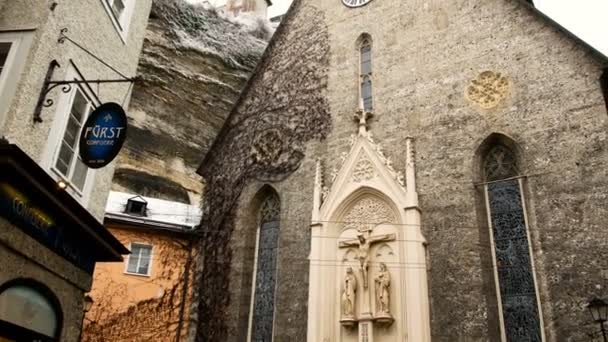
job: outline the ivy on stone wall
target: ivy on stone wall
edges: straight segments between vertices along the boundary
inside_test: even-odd
[[[198,276],[199,297],[197,341],[226,341],[228,333],[225,314],[230,301],[228,295],[231,255],[229,244],[233,227],[233,208],[243,188],[252,180],[279,181],[285,178],[298,168],[304,156],[306,143],[314,139],[324,139],[332,127],[328,101],[326,97],[329,56],[328,30],[322,12],[300,0],[293,2],[291,11],[275,35],[254,75],[224,126],[202,165],[201,170],[206,182],[206,189],[203,205],[204,217],[201,226],[203,234],[201,249],[204,255]]]
[[[189,321],[189,311],[193,293],[192,285],[194,276],[191,272],[186,273],[186,268],[191,267],[191,260],[197,257],[197,250],[189,251],[185,241],[178,240],[172,241],[165,237],[161,238],[144,234],[139,234],[138,239],[149,242],[154,245],[153,277],[143,278],[138,285],[153,284],[163,291],[156,297],[132,303],[128,302],[138,287],[120,280],[116,280],[116,275],[105,269],[96,270],[95,278],[91,295],[94,301],[93,306],[84,319],[82,337],[82,342],[100,342],[104,341],[127,342],[176,341],[181,319],[181,340],[185,340]],[[126,244],[132,239],[134,235],[125,235],[120,231],[113,231],[122,243]]]

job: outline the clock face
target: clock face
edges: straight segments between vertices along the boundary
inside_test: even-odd
[[[343,4],[348,7],[354,8],[356,7],[360,7],[365,5],[372,1],[373,0],[342,0]]]

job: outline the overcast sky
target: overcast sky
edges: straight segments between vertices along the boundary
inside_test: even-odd
[[[536,7],[559,23],[573,33],[594,47],[608,57],[608,20],[605,19],[608,14],[608,0],[535,0]]]

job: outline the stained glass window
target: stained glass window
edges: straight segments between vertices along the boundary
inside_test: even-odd
[[[508,342],[542,342],[540,318],[525,217],[520,184],[520,180],[512,178],[518,174],[514,156],[510,150],[503,146],[497,146],[492,149],[487,156],[484,165],[486,179],[495,181],[486,185],[489,207],[491,228],[494,245],[495,256],[505,334]]]
[[[274,308],[278,243],[280,223],[279,219],[280,211],[280,202],[277,196],[271,194],[263,203],[260,210],[260,224],[256,270],[251,337],[251,342],[272,342]]]

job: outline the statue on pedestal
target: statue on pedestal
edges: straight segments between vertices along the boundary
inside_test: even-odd
[[[377,276],[374,278],[375,282],[376,306],[376,311],[375,318],[377,322],[382,323],[392,323],[393,319],[390,313],[390,274],[385,263],[380,263],[380,270]]]
[[[344,288],[342,293],[341,304],[342,314],[341,323],[347,326],[351,326],[355,325],[356,321],[355,313],[356,307],[356,302],[357,280],[352,268],[348,266],[344,280]]]

